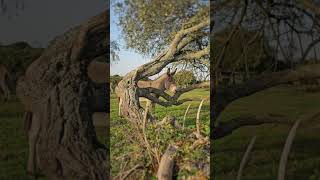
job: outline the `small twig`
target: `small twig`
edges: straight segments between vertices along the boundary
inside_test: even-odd
[[[241,161],[237,176],[237,180],[240,180],[242,176],[242,174],[244,167],[246,164],[248,160],[249,155],[252,150],[254,144],[256,139],[256,136],[254,136],[251,140],[243,157]]]
[[[203,99],[200,104],[198,110],[197,114],[196,121],[197,134],[201,135],[199,134],[201,134],[200,129],[201,124],[200,123],[200,113],[202,106],[203,103],[205,99]]]
[[[192,104],[189,104],[185,112],[183,119],[183,130],[185,128],[185,124],[186,116],[188,112],[191,105]]]

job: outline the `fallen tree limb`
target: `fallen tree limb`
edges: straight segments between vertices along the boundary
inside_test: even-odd
[[[161,159],[158,170],[157,175],[158,180],[171,180],[173,175],[174,160],[174,156],[177,150],[177,147],[173,146],[174,145],[169,145]]]

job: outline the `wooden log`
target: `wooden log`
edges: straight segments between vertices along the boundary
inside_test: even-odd
[[[174,158],[175,152],[176,154],[177,149],[175,146],[170,144],[166,150],[164,154],[161,159],[158,170],[157,175],[158,180],[171,180],[173,176]]]

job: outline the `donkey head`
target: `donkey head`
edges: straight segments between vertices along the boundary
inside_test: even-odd
[[[165,90],[168,90],[174,93],[176,92],[177,86],[175,82],[174,77],[173,77],[177,70],[177,68],[172,72],[170,72],[170,68],[168,68],[167,72],[165,74],[164,82],[164,86]]]

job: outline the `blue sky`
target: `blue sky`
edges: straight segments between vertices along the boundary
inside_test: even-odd
[[[139,54],[134,52],[133,50],[129,50],[125,48],[125,42],[121,35],[121,30],[119,26],[117,26],[118,20],[118,18],[114,12],[113,6],[111,6],[110,9],[110,19],[111,17],[110,24],[110,33],[111,41],[116,40],[120,46],[120,51],[118,52],[119,58],[120,60],[115,63],[110,64],[111,75],[115,75],[116,74],[120,75],[124,75],[130,71],[141,65],[146,63],[146,62],[150,61],[150,58],[144,57],[143,56]]]

